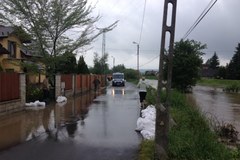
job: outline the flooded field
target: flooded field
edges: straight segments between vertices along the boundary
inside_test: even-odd
[[[208,117],[217,118],[219,122],[230,123],[234,125],[239,132],[240,132],[240,94],[234,93],[226,93],[221,90],[223,89],[204,86],[197,86],[193,88],[193,93],[188,95],[189,100],[193,103],[197,105],[204,114]]]

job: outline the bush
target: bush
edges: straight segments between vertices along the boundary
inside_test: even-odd
[[[2,66],[1,65],[0,63],[0,72],[4,71],[3,70]]]
[[[28,85],[26,88],[26,101],[29,102],[33,102],[37,100],[41,100],[39,101],[43,100],[43,93],[42,88],[41,90],[38,86],[34,85]]]
[[[130,80],[128,79],[134,80],[138,80],[139,79],[138,76],[139,76],[137,71],[132,69],[127,69],[124,71],[125,77],[125,79]]]
[[[224,89],[224,91],[229,92],[234,92],[238,93],[240,89],[240,83],[238,82],[234,82],[232,83],[227,85]]]

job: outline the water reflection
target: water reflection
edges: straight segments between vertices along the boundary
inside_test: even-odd
[[[225,122],[230,123],[235,125],[236,129],[240,132],[240,94],[231,94],[223,92],[222,89],[203,86],[197,86],[193,88],[193,93],[188,97],[192,99],[191,102],[196,104],[201,110],[203,112],[208,116],[212,116],[217,118],[219,122]]]
[[[78,122],[81,126],[85,126],[85,120],[88,115],[88,107],[97,95],[95,94],[86,94],[84,95],[68,99],[67,103],[59,104],[49,104],[45,109],[37,110],[27,110],[20,113],[17,113],[0,117],[0,150],[6,149],[26,141],[32,140],[36,137],[41,137],[53,138],[57,140],[68,137],[74,137],[76,130],[77,132]],[[97,93],[98,95],[101,93]]]
[[[123,88],[112,88],[111,93],[112,96],[119,95],[125,95],[125,89]]]

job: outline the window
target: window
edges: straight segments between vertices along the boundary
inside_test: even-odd
[[[10,41],[8,41],[8,50],[10,53],[10,57],[15,58],[16,58],[16,42]]]

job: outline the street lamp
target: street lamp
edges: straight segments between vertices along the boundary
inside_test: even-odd
[[[137,45],[137,67],[138,75],[140,73],[139,70],[139,43],[138,43],[134,41],[134,42],[132,43]]]

